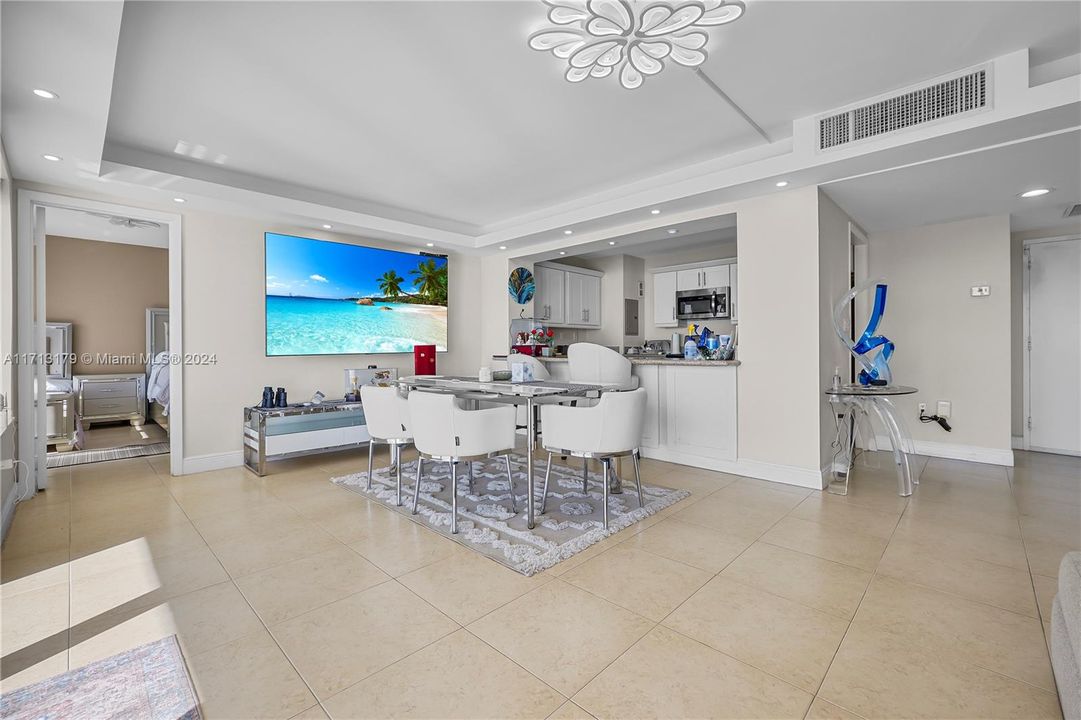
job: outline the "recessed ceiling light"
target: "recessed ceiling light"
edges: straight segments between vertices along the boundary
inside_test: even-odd
[[[62,160],[61,156],[56,155],[52,154],[44,154],[42,157],[46,160],[53,162],[58,162]]]
[[[651,214],[656,215],[661,213],[660,209],[652,209],[651,212]]]
[[[673,228],[671,228],[667,230],[668,234],[675,234],[677,233],[677,229]]]
[[[59,96],[55,93],[46,89],[38,88],[34,88],[33,93],[37,96],[46,99],[58,99]]]
[[[777,182],[776,183],[776,187],[781,188],[785,187],[789,184],[787,180],[782,180]]]
[[[1054,190],[1051,188],[1036,188],[1020,193],[1018,197],[1025,198],[1029,198],[1036,197],[1048,194]]]
[[[500,248],[498,249],[502,250],[506,250],[508,246],[502,245],[498,247]]]
[[[568,229],[563,231],[565,235],[571,235],[573,234],[573,230]]]
[[[430,247],[434,247],[434,243],[430,242],[429,242],[425,244],[427,245],[425,246]]]
[[[613,246],[617,244],[616,241],[608,241],[608,244],[611,246]]]
[[[328,230],[332,229],[332,225],[328,224],[324,224],[323,223],[322,228]]]
[[[178,203],[182,203],[186,202],[185,198],[179,197],[174,197],[172,202]]]
[[[559,255],[564,255],[567,253],[564,251],[559,251]]]

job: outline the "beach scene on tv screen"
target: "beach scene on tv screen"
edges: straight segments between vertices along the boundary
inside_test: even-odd
[[[266,233],[266,355],[411,353],[415,345],[435,345],[438,351],[447,349],[448,295],[448,266],[445,258],[270,233]]]

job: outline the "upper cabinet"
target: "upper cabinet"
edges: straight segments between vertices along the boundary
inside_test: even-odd
[[[732,321],[737,319],[737,265],[734,259],[730,261],[718,261],[699,267],[685,267],[653,273],[653,325],[659,327],[677,327],[681,324],[677,317],[676,293],[680,291],[729,287],[729,302]]]
[[[559,269],[538,264],[534,269],[535,286],[534,303],[534,317],[553,325],[558,325],[566,323],[566,272]]]
[[[536,318],[554,326],[581,327],[601,327],[601,273],[591,270],[559,265],[537,265],[534,270],[536,286],[534,305]]]
[[[675,271],[657,273],[653,274],[653,311],[654,325],[664,327],[675,327],[679,325],[679,321],[676,316],[676,305],[677,277],[679,273]]]

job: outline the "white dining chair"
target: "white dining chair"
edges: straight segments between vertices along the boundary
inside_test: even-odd
[[[541,508],[544,514],[547,499],[553,454],[599,460],[602,464],[604,528],[608,530],[611,462],[613,458],[630,455],[633,459],[639,506],[643,506],[639,456],[646,401],[646,389],[638,389],[631,391],[612,391],[602,393],[598,403],[590,407],[576,407],[560,405],[545,405],[541,407],[541,415],[544,426],[543,447],[548,453]]]
[[[389,445],[392,465],[396,470],[397,477],[396,492],[396,505],[402,506],[402,485],[401,448],[413,442],[410,426],[407,400],[399,394],[398,388],[394,386],[363,385],[361,389],[361,399],[367,430],[369,434],[367,489],[371,491],[374,453],[376,444]]]
[[[457,533],[458,505],[457,471],[458,463],[467,461],[471,483],[473,460],[503,457],[508,478],[512,510],[517,513],[513,479],[509,456],[513,451],[515,440],[515,411],[512,405],[476,410],[467,410],[461,407],[452,394],[413,390],[408,401],[415,446],[418,454],[412,513],[417,514],[424,460],[450,463],[451,473],[451,533]]]

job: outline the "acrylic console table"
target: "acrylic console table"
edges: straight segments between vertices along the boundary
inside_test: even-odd
[[[826,397],[835,411],[837,435],[833,445],[836,449],[831,468],[831,480],[827,489],[830,493],[846,495],[853,464],[857,435],[861,435],[865,446],[877,447],[871,421],[872,414],[881,422],[891,443],[895,462],[897,466],[899,495],[907,497],[912,494],[914,482],[908,460],[908,449],[911,445],[910,437],[902,418],[890,398],[917,393],[917,389],[910,386],[889,385],[884,386],[843,385],[825,390]]]

